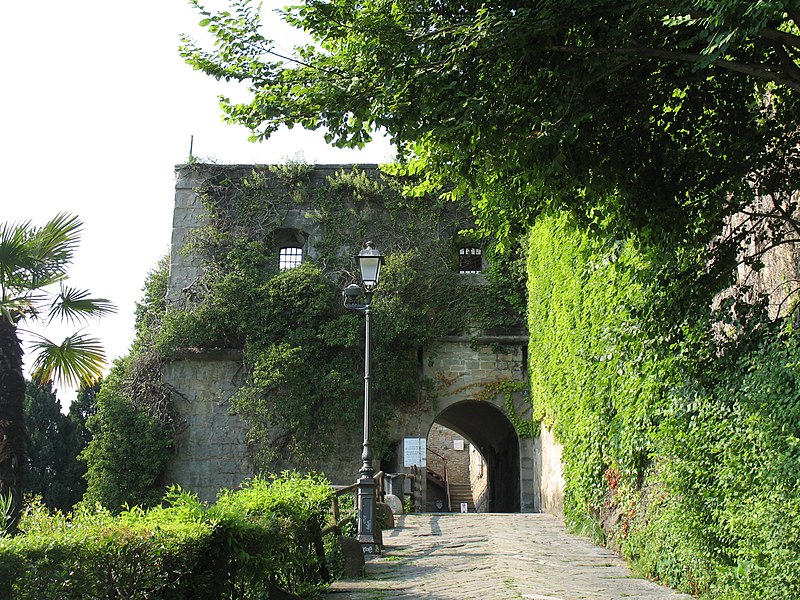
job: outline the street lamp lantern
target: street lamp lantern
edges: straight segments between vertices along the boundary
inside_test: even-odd
[[[370,321],[371,305],[373,292],[379,280],[381,266],[385,261],[379,250],[373,248],[373,242],[368,241],[356,257],[359,264],[363,288],[357,284],[350,284],[343,289],[344,306],[348,309],[357,311],[365,315],[364,415],[364,434],[362,456],[362,464],[357,482],[357,499],[358,519],[356,539],[360,542],[365,554],[380,554],[380,547],[375,538],[375,492],[376,484],[374,479],[373,456],[370,438],[370,414],[371,410],[370,387],[370,354],[371,350]],[[356,302],[363,293],[366,303]]]
[[[381,254],[380,251],[373,247],[373,241],[367,241],[364,248],[358,253],[357,257],[365,291],[370,292],[377,286],[381,267],[384,262],[384,258]]]

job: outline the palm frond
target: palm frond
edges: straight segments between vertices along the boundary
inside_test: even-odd
[[[27,233],[30,229],[30,222],[23,223],[3,223],[0,227],[0,296],[5,298],[7,294],[12,293],[16,290],[14,283],[22,272],[28,271],[33,268],[35,262],[31,257],[26,247]]]
[[[50,322],[59,319],[74,323],[78,321],[84,322],[89,317],[99,317],[116,312],[116,308],[109,300],[102,298],[89,298],[90,291],[70,287],[62,284],[60,292],[56,296],[51,305],[48,316]]]
[[[66,277],[66,268],[72,259],[80,237],[82,222],[75,216],[64,213],[60,213],[41,227],[33,227],[30,221],[15,223],[3,223],[0,228],[0,298],[5,298],[11,294],[37,289],[62,280]]]
[[[33,229],[29,243],[31,253],[37,263],[34,273],[34,282],[36,288],[64,279],[67,265],[71,262],[80,238],[83,223],[77,216],[64,213],[60,213],[42,227]]]
[[[57,344],[39,334],[34,334],[37,340],[30,345],[37,355],[32,366],[31,374],[33,378],[40,382],[58,380],[71,386],[91,385],[101,377],[106,361],[105,353],[99,340],[83,335],[78,332],[64,339],[61,344]]]
[[[52,260],[64,262],[70,261],[78,243],[83,224],[79,217],[65,213],[60,213],[41,227],[35,230],[34,237],[38,249],[39,259],[44,260]]]
[[[42,294],[27,294],[19,297],[4,298],[0,299],[0,311],[7,320],[12,323],[17,323],[20,319],[31,316],[35,317],[37,312],[36,304],[46,299],[46,295]]]

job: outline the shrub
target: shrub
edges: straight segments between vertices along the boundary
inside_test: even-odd
[[[119,360],[115,364],[97,396],[97,413],[89,418],[88,426],[94,437],[81,456],[88,464],[87,480],[88,488],[84,500],[90,503],[98,502],[115,512],[127,504],[153,505],[159,502],[164,490],[158,485],[160,476],[169,458],[172,441],[172,431],[162,422],[136,407],[125,391],[123,379],[130,368],[131,358]]]
[[[330,486],[320,478],[287,473],[270,479],[254,479],[235,492],[225,492],[210,509],[191,494],[174,487],[160,506],[148,509],[132,507],[116,515],[100,507],[90,511],[84,507],[69,516],[48,513],[41,503],[32,503],[21,524],[25,534],[0,540],[0,597],[17,600],[118,598],[135,599],[217,599],[262,598],[275,585],[305,596],[313,595],[324,582],[324,570],[318,559],[314,544],[331,498]]]

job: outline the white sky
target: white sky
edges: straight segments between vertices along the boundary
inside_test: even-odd
[[[5,3],[0,47],[5,82],[0,97],[0,222],[30,221],[40,225],[63,210],[78,215],[84,222],[84,232],[68,283],[114,301],[119,312],[87,327],[88,331],[103,341],[110,359],[126,354],[133,337],[134,303],[140,299],[145,276],[169,250],[174,192],[174,166],[187,160],[192,134],[195,157],[221,163],[273,163],[300,156],[309,163],[386,162],[392,159],[391,147],[383,139],[362,152],[338,150],[325,145],[321,134],[297,129],[281,133],[262,145],[247,142],[247,129],[223,124],[217,99],[219,93],[233,93],[220,83],[184,64],[177,51],[181,32],[201,38],[200,17],[184,0],[141,0],[132,3],[115,0],[37,0]],[[285,49],[297,43],[290,30],[282,29],[273,36]],[[264,12],[292,3],[288,0],[263,0]],[[58,395],[65,405],[75,396],[71,390],[61,390]],[[51,339],[60,340],[68,331],[49,329]]]

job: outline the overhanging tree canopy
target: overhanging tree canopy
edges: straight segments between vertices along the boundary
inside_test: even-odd
[[[409,172],[423,175],[423,187],[471,197],[482,225],[503,237],[546,207],[567,206],[596,220],[613,214],[616,225],[646,226],[677,240],[695,231],[718,232],[721,219],[743,208],[756,194],[775,198],[767,216],[780,225],[792,221],[791,191],[798,189],[798,92],[800,88],[800,11],[793,3],[701,0],[666,3],[544,0],[536,3],[381,0],[310,0],[282,12],[286,21],[310,34],[317,45],[296,48],[293,56],[284,56],[260,30],[257,12],[247,0],[232,3],[232,12],[211,13],[195,0],[216,47],[208,52],[186,38],[180,52],[191,65],[217,78],[245,82],[251,94],[247,102],[221,101],[228,120],[251,128],[253,139],[265,139],[281,125],[326,128],[329,142],[341,146],[360,146],[379,128],[391,135]]]

